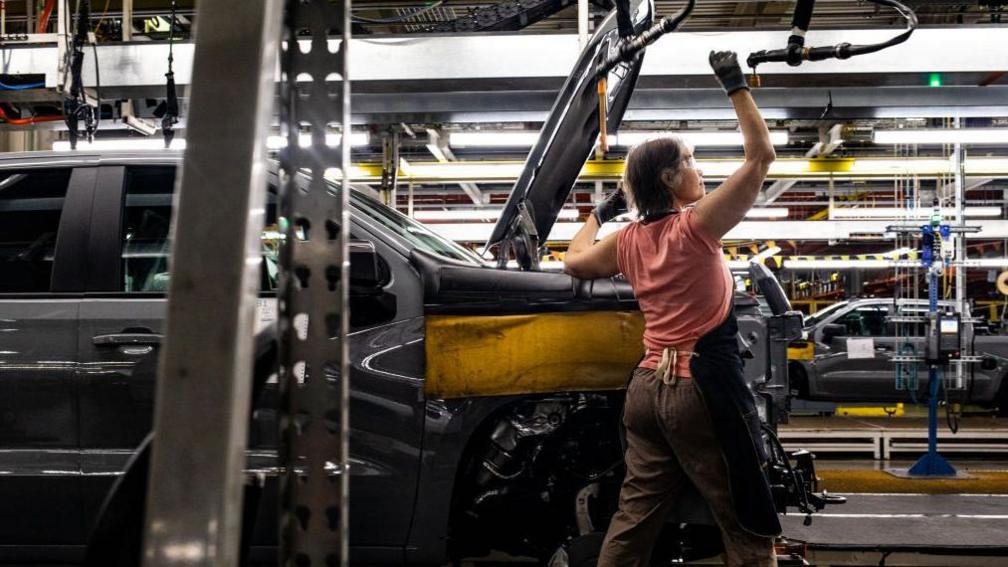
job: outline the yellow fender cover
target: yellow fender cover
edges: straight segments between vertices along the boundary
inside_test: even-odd
[[[632,370],[642,355],[643,318],[639,312],[613,311],[609,312],[581,312],[494,316],[433,315],[426,318],[426,373],[425,392],[429,397],[442,398],[619,389],[624,387]]]

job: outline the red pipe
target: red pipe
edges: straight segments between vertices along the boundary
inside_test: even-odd
[[[25,118],[8,118],[8,117],[2,106],[0,106],[0,120],[7,124],[14,125],[30,125],[44,122],[61,121],[65,119],[60,115],[40,116]]]
[[[44,33],[48,25],[52,12],[55,7],[56,0],[46,0],[46,3],[41,14],[38,24],[37,33],[41,34]]]

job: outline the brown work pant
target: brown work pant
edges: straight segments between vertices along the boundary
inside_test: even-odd
[[[727,566],[777,566],[771,538],[757,536],[741,528],[732,503],[727,468],[706,407],[692,379],[680,379],[673,384],[664,384],[652,370],[637,368],[628,389],[623,419],[627,434],[626,474],[621,490],[618,510],[611,521],[598,562],[598,567],[648,567],[654,544],[662,529],[666,515],[690,480],[706,501],[721,530]]]

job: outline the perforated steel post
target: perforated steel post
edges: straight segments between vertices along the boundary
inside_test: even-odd
[[[347,289],[349,221],[348,200],[349,184],[344,165],[349,164],[350,102],[347,48],[350,36],[350,2],[331,3],[327,0],[287,0],[281,58],[281,129],[288,142],[280,158],[280,201],[281,229],[285,236],[280,258],[282,276],[278,287],[281,360],[279,372],[281,461],[286,470],[280,481],[280,564],[301,567],[329,567],[348,564],[348,355],[346,338],[349,318]],[[326,146],[326,133],[339,134],[339,147]],[[325,176],[338,171],[336,185],[326,181]],[[310,137],[310,144],[300,145],[301,136]]]

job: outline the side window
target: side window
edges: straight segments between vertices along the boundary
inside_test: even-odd
[[[172,196],[175,180],[175,169],[171,167],[140,167],[127,169],[122,229],[122,290],[129,292],[167,292],[169,279],[168,266],[170,252],[168,236],[172,209]]]
[[[172,167],[147,166],[127,168],[122,230],[122,292],[167,292],[169,280],[170,241],[168,237],[171,218],[176,169]],[[280,234],[277,223],[275,195],[271,193],[267,204],[265,225],[261,235],[263,261],[261,267],[261,291],[275,291],[277,282],[277,263],[280,241]]]
[[[880,337],[886,335],[887,326],[886,321],[887,310],[883,307],[877,306],[867,306],[855,309],[839,317],[834,323],[846,326],[846,336]]]
[[[0,274],[0,293],[50,292],[56,238],[71,171],[70,169],[7,171],[0,173]]]

